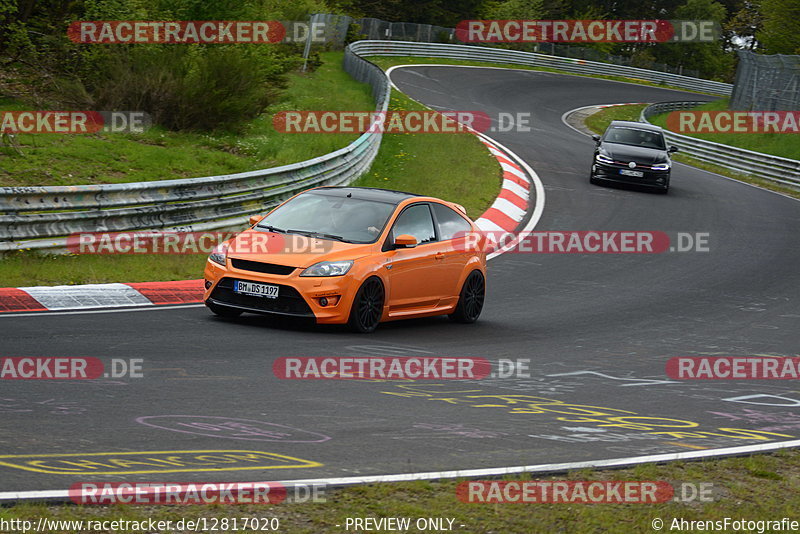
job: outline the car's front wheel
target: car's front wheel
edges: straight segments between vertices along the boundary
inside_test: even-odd
[[[600,183],[596,177],[595,174],[595,168],[594,164],[591,168],[590,172],[590,176],[589,180],[591,184],[593,184],[597,185]]]
[[[482,273],[476,270],[471,272],[465,281],[460,294],[458,303],[454,312],[448,317],[457,323],[472,323],[476,321],[481,314],[485,298],[485,281]]]
[[[379,278],[375,277],[371,277],[366,280],[359,289],[354,299],[348,323],[351,330],[358,333],[371,333],[376,329],[382,317],[385,298],[385,292],[383,284]]]
[[[232,308],[224,306],[220,306],[212,303],[206,303],[206,306],[216,315],[221,317],[230,318],[234,318],[240,316],[243,311]]]

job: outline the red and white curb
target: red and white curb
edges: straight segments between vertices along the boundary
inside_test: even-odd
[[[182,281],[99,284],[10,288],[0,288],[0,313],[59,311],[197,304],[203,301],[204,279]],[[496,158],[503,172],[502,188],[494,202],[475,222],[483,232],[518,232],[517,236],[523,236],[531,231],[540,218],[544,203],[544,189],[535,171],[514,153],[493,139],[476,132],[479,139]],[[501,249],[487,255],[490,260],[513,247],[518,239],[508,243]],[[531,207],[531,191],[533,187],[535,201],[532,215],[524,228],[520,228]]]
[[[0,288],[0,313],[46,311],[62,311],[79,309],[132,307],[185,304],[202,302],[202,297],[204,290],[202,279],[192,280],[164,282],[121,283],[10,288]]]
[[[514,232],[522,222],[529,209],[531,180],[519,165],[513,162],[506,153],[500,150],[496,143],[482,136],[480,140],[484,143],[500,164],[503,174],[502,189],[494,202],[475,222],[482,231],[489,232]]]

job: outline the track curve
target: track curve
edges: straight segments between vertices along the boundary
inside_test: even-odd
[[[800,299],[800,202],[682,165],[675,167],[669,196],[590,186],[587,175],[592,149],[591,141],[560,122],[563,112],[585,105],[687,98],[684,92],[543,72],[433,66],[394,69],[392,81],[406,94],[434,108],[532,113],[532,132],[489,134],[531,164],[545,185],[546,205],[536,230],[652,230],[709,233],[711,252],[646,255],[502,255],[489,264],[489,296],[480,322],[464,326],[439,318],[385,324],[371,336],[352,335],[339,328],[311,328],[254,316],[232,321],[213,318],[200,306],[107,313],[47,314],[35,317],[0,317],[4,356],[84,356],[144,359],[145,378],[86,382],[5,381],[0,398],[0,491],[59,489],[81,480],[269,480],[361,476],[601,460],[784,442],[800,438],[800,397],[790,384],[777,382],[676,382],[667,380],[663,367],[669,357],[704,355],[797,355],[800,338],[798,303]],[[272,376],[271,363],[281,356],[360,356],[365,355],[417,355],[531,359],[531,378],[415,386],[395,382],[281,381]],[[257,451],[281,455],[241,470],[168,474],[148,473],[141,467],[110,475],[89,461],[105,458],[88,454],[173,450],[173,463],[192,463],[178,454],[199,451]],[[280,426],[284,430],[254,435],[232,422]],[[774,432],[755,440],[729,428]],[[78,454],[66,465],[61,457],[19,458],[24,455]],[[193,420],[210,424],[225,419],[230,430],[192,425]],[[211,463],[224,470],[225,462],[215,452]],[[652,428],[687,434],[654,435]]]

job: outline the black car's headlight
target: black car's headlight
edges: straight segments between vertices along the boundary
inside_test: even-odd
[[[345,261],[335,261],[331,262],[327,261],[319,262],[309,267],[302,272],[300,276],[309,277],[322,277],[341,276],[345,274],[349,271],[353,264],[353,260],[347,260]]]
[[[615,161],[611,158],[602,154],[597,154],[595,158],[597,162],[611,164],[615,163],[613,162]]]
[[[666,171],[670,169],[670,164],[668,163],[657,163],[659,164],[654,164],[651,168],[652,170],[657,171]]]

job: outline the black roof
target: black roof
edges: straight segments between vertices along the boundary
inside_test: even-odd
[[[615,120],[610,123],[609,128],[618,126],[621,127],[626,127],[658,132],[662,132],[662,128],[656,125],[651,124],[642,122],[626,121]]]
[[[332,196],[343,197],[350,195],[352,198],[398,204],[406,199],[421,196],[414,194],[405,192],[386,189],[374,188],[354,187],[328,186],[314,189],[313,193],[323,194]]]

